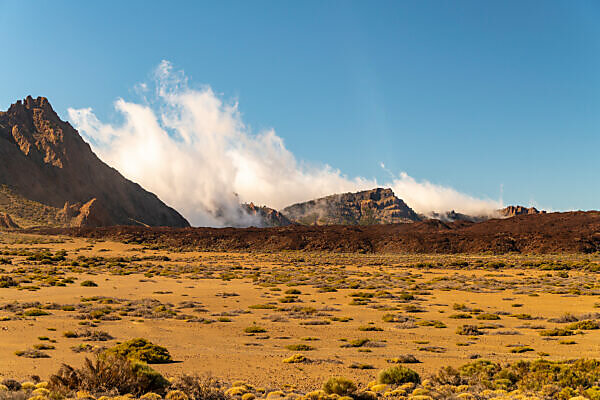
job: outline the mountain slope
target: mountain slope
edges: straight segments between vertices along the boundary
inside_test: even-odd
[[[529,208],[522,206],[513,206],[511,205],[499,210],[498,211],[501,216],[505,218],[508,218],[520,215],[529,215],[542,214],[547,212],[538,210],[534,207]]]
[[[107,239],[170,247],[222,251],[240,250],[245,251],[273,251],[292,250],[315,251],[391,253],[434,253],[445,254],[468,253],[474,254],[489,253],[499,254],[510,253],[600,253],[600,211],[584,212],[552,213],[532,215],[522,215],[511,218],[489,220],[477,223],[463,221],[448,223],[437,220],[429,220],[408,224],[353,226],[310,226],[296,225],[263,229],[255,228],[187,228],[183,229],[165,228],[115,227],[92,229],[47,229],[41,233],[60,234]]]
[[[26,212],[19,208],[19,203],[10,202],[13,214],[31,214],[31,210],[46,216],[49,225],[68,225],[84,223],[90,226],[143,224],[153,226],[165,226],[182,227],[189,226],[188,222],[176,211],[166,205],[155,195],[123,177],[119,172],[105,164],[92,152],[90,147],[70,124],[61,120],[54,111],[46,98],[40,97],[34,99],[30,97],[11,105],[7,112],[0,112],[0,184],[13,200],[20,198],[28,201]],[[65,208],[72,210],[72,215],[50,215],[54,212]],[[34,224],[35,220],[28,220],[27,225]],[[33,203],[40,206],[31,208]]]
[[[352,193],[337,194],[301,203],[295,204],[285,208],[280,212],[293,221],[306,225],[365,225],[399,223],[413,222],[422,219],[400,199],[396,197],[391,189],[377,188],[376,189]]]
[[[274,209],[264,206],[257,206],[252,203],[241,204],[241,207],[247,214],[256,218],[258,222],[259,227],[270,227],[287,226],[293,224],[289,219],[280,212]]]

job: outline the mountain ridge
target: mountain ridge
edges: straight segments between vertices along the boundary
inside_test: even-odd
[[[281,210],[282,214],[292,221],[307,225],[364,225],[402,223],[420,221],[421,219],[404,201],[396,197],[391,188],[376,188],[368,190],[335,194],[291,205]]]
[[[56,224],[70,225],[91,221],[105,225],[130,224],[133,219],[152,226],[165,226],[184,227],[190,224],[177,211],[163,203],[156,195],[145,190],[139,185],[123,177],[118,171],[101,161],[93,152],[90,146],[68,122],[61,120],[45,97],[33,98],[29,96],[11,105],[8,110],[0,113],[0,184],[17,197],[41,204],[47,207],[46,213],[57,212],[69,204],[80,204],[75,216],[62,223],[59,218],[52,218]],[[80,218],[81,208],[87,204]],[[36,221],[26,221],[31,226]],[[97,214],[103,214],[100,220]]]

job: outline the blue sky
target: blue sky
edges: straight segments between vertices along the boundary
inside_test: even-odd
[[[593,1],[517,1],[495,2],[469,1],[395,1],[391,2],[311,1],[223,1],[219,2],[175,1],[32,2],[0,0],[0,30],[3,56],[0,65],[0,109],[29,94],[47,96],[61,116],[67,119],[67,108],[91,107],[102,121],[118,118],[112,104],[118,98],[135,99],[134,85],[145,80],[163,58],[184,71],[194,85],[208,84],[226,99],[237,99],[245,122],[255,131],[273,127],[298,159],[330,164],[350,176],[388,178],[380,163],[396,173],[404,171],[419,180],[424,179],[476,196],[497,199],[503,186],[505,204],[533,204],[554,209],[600,209],[600,23],[600,3]]]

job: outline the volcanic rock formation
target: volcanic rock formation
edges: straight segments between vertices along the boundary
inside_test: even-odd
[[[176,211],[166,205],[155,195],[123,177],[119,172],[105,164],[92,152],[90,147],[70,124],[61,120],[44,97],[33,98],[29,96],[22,101],[18,101],[5,112],[0,112],[0,185],[6,198],[21,199],[23,204],[35,204],[38,209],[44,207],[43,213],[36,209],[37,215],[47,215],[49,210],[55,210],[54,220],[57,224],[93,226],[143,224],[154,226],[186,227],[190,224]],[[35,221],[26,219],[36,212],[20,212],[18,205],[11,204],[12,215],[20,214],[21,220],[26,220],[29,225],[35,225]],[[79,203],[83,206],[70,207]]]
[[[289,219],[280,212],[274,209],[264,206],[257,206],[252,203],[241,204],[242,209],[249,215],[256,217],[258,222],[259,227],[266,227],[287,226],[293,224]]]
[[[390,188],[377,188],[376,189],[352,193],[337,194],[318,199],[292,205],[282,210],[283,214],[292,221],[307,225],[368,225],[412,222],[422,220],[404,201],[396,197]]]
[[[533,215],[542,213],[546,213],[546,211],[539,211],[534,207],[528,208],[521,206],[509,206],[499,210],[498,210],[501,216],[506,218],[513,217],[519,215]]]

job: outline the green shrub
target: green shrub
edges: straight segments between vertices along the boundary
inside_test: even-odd
[[[570,336],[574,333],[570,330],[565,328],[551,328],[553,329],[549,329],[541,331],[540,334],[542,336],[554,337],[559,336]]]
[[[395,366],[380,371],[377,378],[378,383],[383,384],[393,384],[398,385],[411,382],[414,383],[420,383],[420,377],[417,372],[409,368],[402,366]]]
[[[479,314],[476,318],[479,320],[499,320],[500,318],[497,314],[487,313],[482,313],[484,314]]]
[[[142,338],[135,338],[120,344],[108,350],[108,352],[113,353],[131,360],[145,362],[143,363],[153,364],[168,363],[173,361],[169,351],[164,347],[152,343],[146,339]]]
[[[244,329],[244,332],[247,333],[265,333],[266,331],[266,329],[257,325],[253,325]]]
[[[33,309],[29,309],[25,310],[23,314],[26,316],[43,316],[50,315],[50,313],[46,311],[42,310],[38,308],[31,308]]]
[[[456,329],[458,330],[455,332],[460,335],[476,336],[485,334],[476,326],[474,325],[464,325]]]
[[[328,394],[336,394],[340,396],[349,396],[354,393],[357,389],[356,384],[352,381],[348,379],[341,377],[332,377],[325,382],[323,386],[323,390]]]
[[[383,331],[383,329],[372,325],[363,325],[358,328],[359,331]]]
[[[576,322],[571,324],[567,326],[567,329],[572,330],[595,330],[600,328],[600,324],[596,321],[590,320],[584,320],[582,321]]]
[[[294,351],[309,351],[314,350],[314,347],[304,344],[296,344],[294,345],[290,345],[286,346],[286,349]]]
[[[86,281],[82,281],[80,285],[84,287],[96,287],[98,286],[94,281],[88,280],[84,280]]]
[[[169,382],[159,373],[144,363],[131,360],[113,353],[101,353],[94,362],[87,358],[82,368],[74,368],[64,363],[58,372],[50,377],[48,388],[54,392],[65,394],[75,391],[87,391],[91,393],[98,393],[114,391],[120,394],[130,394],[139,395],[153,391],[160,392],[169,386]]]

